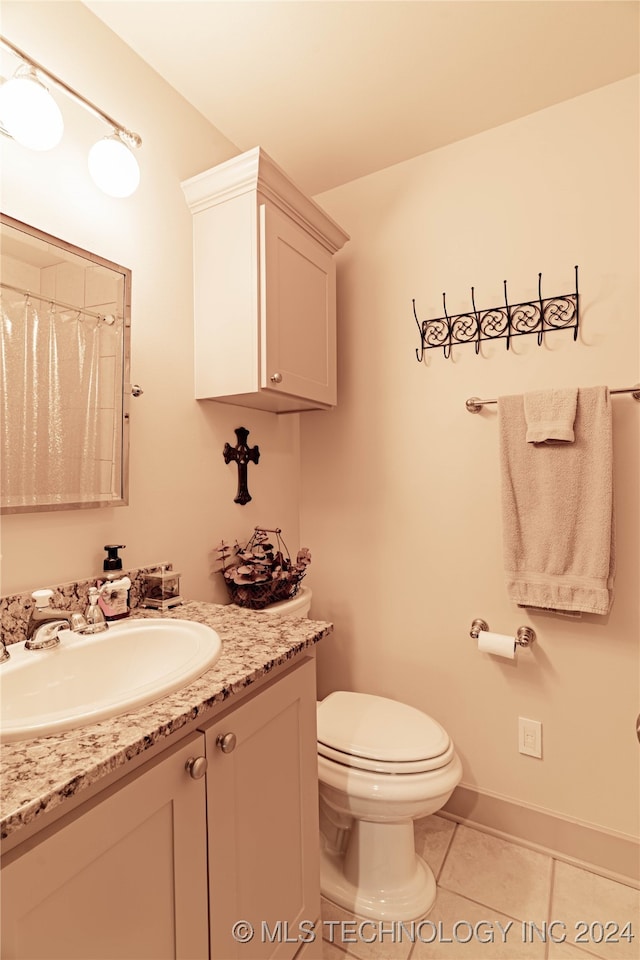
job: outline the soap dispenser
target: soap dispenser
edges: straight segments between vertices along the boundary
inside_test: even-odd
[[[118,549],[124,549],[124,545],[105,545],[104,549],[108,553],[103,563],[103,576],[96,582],[99,595],[98,602],[106,620],[115,620],[128,616],[130,612],[129,603],[129,588],[131,584],[129,578],[123,576],[122,569],[122,560],[118,553]]]

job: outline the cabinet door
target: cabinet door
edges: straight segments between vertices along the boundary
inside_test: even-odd
[[[236,958],[292,957],[313,929],[302,921],[317,924],[320,912],[315,663],[311,658],[207,729],[207,793],[209,833],[211,960],[232,960]],[[253,934],[244,945],[233,939],[233,926],[241,920],[250,924]],[[236,745],[227,753],[220,746],[233,747],[232,733]]]
[[[336,324],[335,263],[331,253],[309,234],[279,210],[265,203],[260,206],[261,285],[260,298],[261,346],[261,388],[308,399],[326,405],[336,405]]]
[[[90,808],[2,869],[2,957],[8,960],[91,960],[131,960],[175,958],[208,958],[208,930],[205,779],[194,780],[184,767],[188,759],[204,754],[204,737],[197,733],[160,762],[138,773],[106,799],[92,802]]]

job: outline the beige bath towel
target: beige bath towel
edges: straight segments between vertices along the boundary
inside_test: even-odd
[[[524,409],[527,426],[526,439],[528,443],[539,443],[574,442],[574,424],[576,412],[578,388],[563,388],[529,392],[524,394]]]
[[[519,605],[562,611],[578,611],[604,615],[609,611],[612,599],[614,560],[613,496],[612,483],[612,429],[610,399],[607,387],[579,388],[574,426],[575,442],[557,445],[527,443],[523,395],[498,398],[502,482],[503,542],[506,581],[509,595]]]

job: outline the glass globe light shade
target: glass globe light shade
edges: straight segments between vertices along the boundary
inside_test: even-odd
[[[105,193],[110,196],[121,198],[127,197],[134,193],[140,182],[140,170],[136,159],[131,151],[118,136],[114,135],[102,139],[94,144],[89,153],[88,162],[90,173],[97,186]]]
[[[0,86],[0,119],[5,129],[15,141],[30,149],[41,151],[52,149],[60,142],[64,127],[61,111],[46,87],[40,82],[33,71],[23,72],[19,70],[12,78]]]

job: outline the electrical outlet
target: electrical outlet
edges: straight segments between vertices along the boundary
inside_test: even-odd
[[[538,758],[542,758],[542,722],[520,717],[518,719],[518,732],[519,752],[526,755]]]

